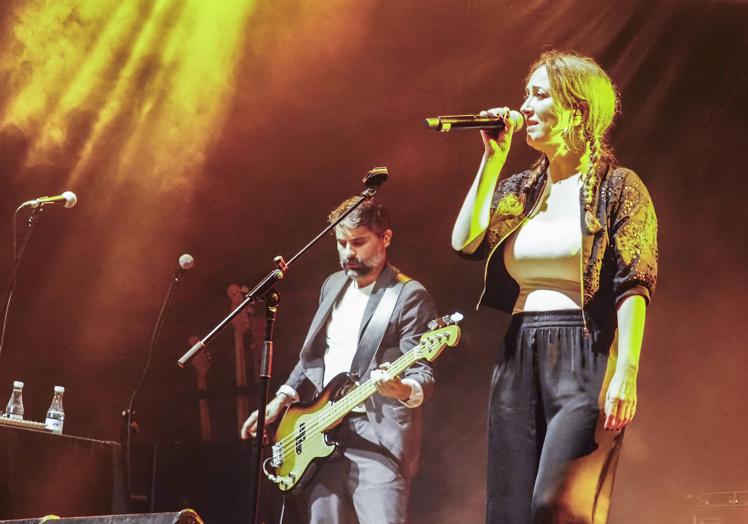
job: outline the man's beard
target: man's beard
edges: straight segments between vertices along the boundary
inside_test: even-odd
[[[355,279],[360,278],[367,275],[373,271],[373,266],[365,264],[363,261],[356,259],[352,260],[341,260],[340,264],[346,275],[351,279]],[[349,267],[349,264],[354,265],[354,268]]]

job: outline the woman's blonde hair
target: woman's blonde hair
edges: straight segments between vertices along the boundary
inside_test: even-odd
[[[545,67],[549,78],[551,95],[557,107],[572,112],[572,120],[563,131],[563,137],[568,148],[577,153],[584,154],[589,147],[590,159],[590,167],[583,176],[583,183],[585,190],[585,220],[589,233],[597,232],[601,227],[592,209],[595,194],[599,181],[596,173],[600,161],[613,161],[614,157],[608,144],[606,135],[620,107],[620,102],[617,90],[607,73],[591,58],[567,51],[550,50],[542,53],[529,70],[528,79],[539,67]],[[547,168],[547,158],[541,163]]]

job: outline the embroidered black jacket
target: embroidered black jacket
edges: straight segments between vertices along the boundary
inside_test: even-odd
[[[657,220],[649,193],[640,178],[631,170],[618,166],[602,164],[598,170],[598,182],[592,207],[602,227],[594,234],[587,231],[584,212],[580,213],[583,255],[580,270],[583,274],[580,292],[589,329],[593,333],[596,349],[607,351],[614,338],[616,323],[616,306],[629,295],[642,295],[648,304],[654,292],[657,276]],[[473,254],[462,255],[472,259],[487,259],[483,292],[478,303],[511,313],[519,293],[519,287],[507,272],[501,252],[496,254],[497,249],[510,234],[516,230],[531,213],[543,193],[547,178],[547,171],[540,174],[528,170],[500,181],[493,196],[490,222],[483,241]],[[580,204],[583,210],[583,194],[580,190]]]

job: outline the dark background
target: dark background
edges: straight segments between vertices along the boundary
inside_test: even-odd
[[[604,1],[377,0],[314,2],[286,0],[256,2],[248,22],[226,112],[187,179],[164,168],[121,173],[114,166],[122,133],[112,131],[85,169],[74,171],[92,109],[70,116],[68,142],[49,159],[29,154],[39,128],[5,123],[0,135],[0,238],[5,239],[0,274],[8,275],[11,264],[11,216],[21,201],[73,188],[81,201],[74,210],[50,209],[40,218],[21,266],[0,364],[0,390],[10,394],[12,379],[24,379],[27,419],[42,420],[55,384],[65,385],[66,433],[117,441],[120,416],[144,363],[152,327],[180,253],[191,252],[197,264],[183,279],[142,395],[140,444],[166,443],[196,435],[194,376],[175,366],[189,335],[204,335],[229,310],[225,290],[230,282],[252,284],[270,269],[273,255],[290,256],[322,227],[328,210],[361,189],[360,179],[372,166],[387,165],[392,176],[378,194],[392,213],[395,234],[390,261],[428,286],[441,311],[465,312],[463,344],[437,361],[438,395],[427,404],[423,464],[412,495],[413,522],[480,522],[484,505],[485,412],[490,372],[507,319],[497,312],[472,310],[481,288],[482,266],[459,259],[449,249],[451,226],[480,159],[482,145],[475,133],[440,135],[422,128],[423,117],[521,104],[527,67],[547,45],[594,56],[612,76],[622,95],[622,111],[611,134],[619,161],[639,174],[651,192],[659,218],[660,280],[648,316],[639,387],[639,412],[627,434],[612,507],[611,523],[687,523],[693,494],[706,489],[735,489],[748,487],[745,301],[746,218],[745,126],[748,85],[747,4],[735,1]],[[292,366],[316,306],[320,283],[337,266],[333,242],[327,238],[294,266],[281,286],[282,302],[277,328],[274,387],[281,383]],[[13,57],[23,50],[13,29],[25,1],[3,3],[0,26],[4,67],[0,76],[0,113],[9,111],[17,82]],[[211,387],[230,388],[231,335],[224,333],[211,347],[217,361]],[[520,133],[515,139],[508,171],[518,171],[535,159]],[[145,70],[129,96],[159,88],[157,67]],[[124,111],[121,129],[139,131]],[[147,140],[156,151],[160,136]]]

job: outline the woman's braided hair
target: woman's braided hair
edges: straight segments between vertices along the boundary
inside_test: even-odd
[[[612,162],[614,157],[606,139],[606,135],[620,106],[619,96],[613,83],[605,71],[593,59],[571,52],[550,50],[543,53],[530,68],[528,77],[540,67],[545,66],[550,82],[551,95],[558,109],[572,110],[572,119],[565,127],[563,136],[569,150],[582,154],[589,150],[590,166],[582,176],[584,196],[585,223],[590,234],[600,230],[601,225],[592,208],[599,183],[598,168],[601,161]],[[548,165],[548,159],[544,157],[535,165],[535,171],[543,171]]]

